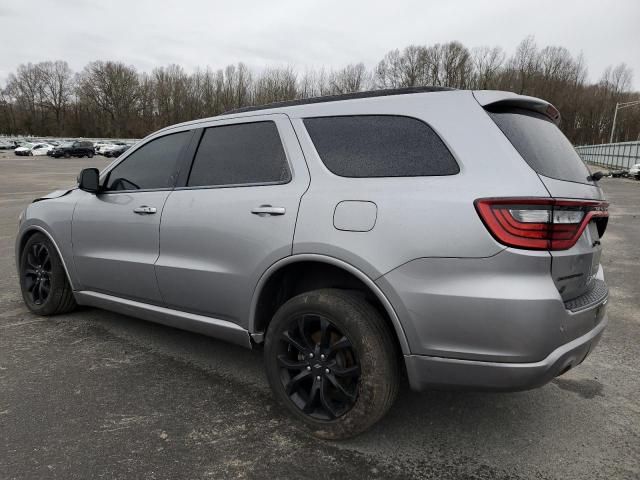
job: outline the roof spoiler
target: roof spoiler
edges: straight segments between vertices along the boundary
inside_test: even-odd
[[[545,115],[557,125],[559,125],[561,117],[557,108],[550,103],[541,99],[534,97],[520,95],[510,92],[488,90],[472,91],[475,98],[483,108],[494,107],[513,107],[531,110]]]

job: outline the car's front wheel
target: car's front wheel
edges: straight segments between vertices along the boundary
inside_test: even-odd
[[[28,308],[36,314],[46,316],[64,313],[71,311],[77,306],[62,263],[52,242],[44,234],[36,233],[27,240],[20,257],[20,285],[24,301]]]
[[[345,439],[361,433],[383,417],[395,400],[399,383],[398,359],[391,333],[379,312],[357,293],[335,289],[322,289],[301,294],[287,301],[277,312],[267,330],[264,353],[268,380],[277,399],[317,437],[328,439]]]

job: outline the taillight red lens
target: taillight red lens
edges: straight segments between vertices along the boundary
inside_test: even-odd
[[[608,203],[601,201],[566,200],[546,198],[490,198],[476,200],[475,206],[488,231],[501,243],[511,247],[535,250],[563,250],[571,248],[577,241],[590,221],[595,217],[602,218],[608,217]],[[599,228],[600,235],[604,234],[604,228]]]

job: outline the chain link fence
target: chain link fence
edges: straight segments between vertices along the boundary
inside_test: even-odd
[[[584,146],[580,146],[574,147],[580,156],[586,163],[606,167],[610,169],[627,169],[636,164],[640,163],[640,141],[626,142]]]

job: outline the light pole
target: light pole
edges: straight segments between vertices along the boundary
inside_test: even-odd
[[[621,103],[616,103],[616,107],[615,109],[613,123],[610,138],[610,143],[613,143],[614,133],[616,124],[617,114],[618,110],[621,109],[637,105],[640,105],[640,100],[636,100],[636,101],[625,102]]]

